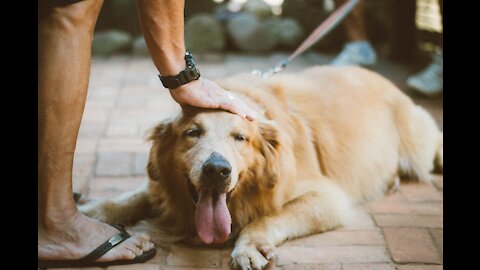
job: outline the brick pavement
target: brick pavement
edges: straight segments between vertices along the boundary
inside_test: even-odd
[[[149,58],[130,56],[114,56],[106,59],[94,58],[92,66],[89,94],[79,135],[74,165],[74,190],[93,198],[109,198],[134,188],[147,179],[144,170],[150,145],[144,139],[147,132],[155,123],[169,116],[179,108],[169,97],[168,92],[162,89],[156,75],[155,69]],[[437,175],[434,185],[411,183],[402,183],[399,191],[380,200],[357,207],[358,217],[348,227],[287,242],[278,248],[279,258],[271,269],[354,270],[438,270],[443,268],[443,176]],[[146,264],[127,266],[111,266],[107,270],[122,270],[133,269],[144,270],[229,269],[229,250],[195,249],[175,245],[168,250],[159,248],[157,256]],[[204,76],[212,79],[240,72],[248,72],[255,68],[265,69],[276,63],[285,54],[273,54],[269,56],[246,56],[230,55],[198,57],[197,61]],[[404,90],[404,80],[412,70],[381,60],[375,69],[390,78]],[[327,63],[331,56],[314,53],[308,53],[289,65],[288,71],[294,71],[310,65]],[[431,100],[414,96],[415,100],[432,112],[439,125],[443,128],[442,98]],[[88,268],[94,270],[102,268]]]

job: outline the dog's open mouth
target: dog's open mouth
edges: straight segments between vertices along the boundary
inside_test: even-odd
[[[220,193],[214,190],[208,189],[201,189],[197,192],[191,181],[187,180],[189,190],[192,196],[192,200],[196,207],[195,216],[195,224],[197,233],[200,238],[205,244],[222,243],[226,241],[231,231],[231,217],[227,205],[227,197],[229,197],[230,193]]]

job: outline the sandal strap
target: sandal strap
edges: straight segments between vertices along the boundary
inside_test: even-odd
[[[127,239],[131,237],[127,232],[124,225],[118,224],[113,224],[110,226],[112,226],[119,230],[120,232],[121,233],[115,235],[95,249],[90,253],[81,259],[82,262],[90,262],[94,261],[102,256],[110,250]]]

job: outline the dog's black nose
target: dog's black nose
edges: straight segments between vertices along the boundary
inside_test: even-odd
[[[203,166],[202,173],[205,178],[212,181],[218,181],[225,180],[230,177],[232,168],[228,161],[222,156],[214,151],[210,156],[204,164]]]

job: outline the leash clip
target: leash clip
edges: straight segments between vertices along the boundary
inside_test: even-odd
[[[267,78],[278,72],[282,71],[286,66],[288,62],[288,59],[285,59],[272,68],[268,69],[267,71],[263,72],[257,69],[253,70],[252,73],[254,75],[259,76],[263,78]]]

